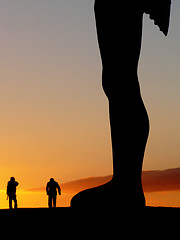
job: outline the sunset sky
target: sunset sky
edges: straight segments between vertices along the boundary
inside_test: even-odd
[[[15,177],[20,184],[20,189],[33,188],[44,186],[51,176],[61,183],[91,176],[104,176],[112,174],[112,162],[107,100],[102,90],[101,83],[101,64],[96,35],[93,7],[94,0],[6,0],[0,2],[0,110],[1,114],[0,121],[0,189],[5,189],[7,182],[11,176]],[[143,98],[149,114],[151,127],[144,163],[143,170],[159,170],[180,167],[180,45],[180,0],[172,0],[172,13],[169,34],[166,38],[146,15],[144,17],[143,40],[139,70],[139,77]]]

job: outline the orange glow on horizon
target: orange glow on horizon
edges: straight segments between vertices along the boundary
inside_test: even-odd
[[[146,205],[149,206],[153,206],[160,207],[158,206],[165,207],[180,207],[180,191],[167,191],[165,192],[159,192],[147,193],[145,192],[146,201]],[[35,208],[48,207],[48,199],[46,194],[45,191],[35,191],[19,190],[17,193],[18,207],[21,208]],[[68,207],[70,206],[70,202],[71,198],[78,192],[74,192],[66,193],[66,192],[61,195],[62,196],[57,196],[57,207]],[[0,209],[7,209],[8,207],[8,202],[6,199],[6,191],[1,189],[0,194]]]
[[[147,193],[145,192],[147,206],[154,206],[159,207],[157,206],[170,207],[180,207],[180,191],[167,191],[165,192],[161,192]],[[24,202],[23,206],[25,207],[29,206],[38,207],[38,206],[47,207],[47,197],[43,190],[43,192],[37,192],[34,196],[34,192],[28,192],[24,191],[26,192],[22,192],[22,199],[21,198],[22,204],[24,200]],[[71,198],[76,194],[78,193],[76,192],[72,192],[70,193],[65,193],[60,196],[57,197],[57,206],[60,207],[69,207]],[[31,199],[34,201],[32,205]],[[44,200],[42,202],[38,201],[40,200]],[[24,195],[25,196],[25,195],[27,196],[23,198]]]

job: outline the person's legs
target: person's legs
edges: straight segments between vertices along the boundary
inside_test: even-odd
[[[56,203],[57,195],[54,195],[53,198],[53,207],[56,208]]]
[[[13,199],[14,201],[14,208],[17,209],[17,199],[16,194]]]
[[[52,196],[49,195],[48,198],[48,204],[49,208],[52,208]]]
[[[12,209],[12,197],[9,196],[9,209]]]

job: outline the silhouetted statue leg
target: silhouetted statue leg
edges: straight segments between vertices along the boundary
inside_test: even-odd
[[[133,1],[121,1],[121,4],[117,1],[106,1],[96,0],[95,5],[95,13],[98,39],[100,50],[103,68],[102,82],[104,91],[109,101],[109,107],[111,131],[113,158],[113,179],[108,183],[99,187],[86,190],[79,193],[71,199],[71,206],[88,207],[107,207],[112,205],[119,206],[145,206],[145,200],[141,183],[141,177],[143,158],[149,131],[149,122],[146,110],[141,97],[139,84],[137,74],[137,69],[141,46],[142,30],[142,24],[143,10]]]

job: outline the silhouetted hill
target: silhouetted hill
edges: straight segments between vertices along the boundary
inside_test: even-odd
[[[145,192],[167,191],[178,190],[180,190],[180,168],[173,168],[175,169],[159,170],[147,171],[143,171],[142,176],[143,188]],[[73,193],[81,191],[85,189],[95,187],[103,184],[111,180],[113,176],[109,175],[108,176],[92,177],[84,178],[61,184],[62,191],[65,192]],[[41,188],[36,188],[30,189],[28,190],[37,191],[44,190],[45,192],[45,187]],[[127,173],[127,179],[128,177],[128,171]]]
[[[165,191],[180,190],[180,168],[176,168],[172,169],[162,170],[147,171],[143,171],[142,176],[143,187],[145,192]],[[101,185],[111,180],[112,176],[110,174],[109,176],[99,177],[91,177],[77,180],[69,182],[62,184],[62,188],[66,191],[71,192],[76,192],[89,188]],[[127,174],[127,179],[128,177],[128,172]]]
[[[145,192],[165,191],[180,190],[180,168],[176,168],[172,169],[162,170],[147,171],[143,171],[142,176],[143,187]],[[76,192],[89,188],[101,185],[111,180],[112,176],[110,174],[109,176],[99,177],[91,177],[70,182],[62,184],[62,189],[63,187],[64,191]],[[128,177],[128,172],[127,174],[127,179]]]
[[[72,193],[76,192],[89,188],[95,187],[103,184],[111,180],[112,178],[112,176],[110,174],[109,176],[91,177],[80,179],[64,183],[60,184],[63,192],[70,192],[68,193],[74,192]],[[29,191],[40,191],[44,190],[45,192],[45,187],[42,187],[38,188],[26,189]]]
[[[176,168],[172,169],[161,170],[147,171],[143,171],[142,176],[143,187],[145,192],[167,191],[180,190],[180,168]],[[77,192],[82,190],[85,189],[98,186],[103,184],[111,180],[112,176],[110,175],[108,176],[96,177],[92,177],[81,179],[80,179],[62,184],[62,187],[64,191],[73,192]],[[128,177],[128,172],[127,174],[127,179]]]
[[[144,191],[149,192],[161,191],[165,191],[180,190],[180,168],[173,168],[175,169],[170,169],[158,171],[144,171],[142,175],[143,185]]]
[[[110,175],[108,176],[94,177],[90,177],[73,181],[62,184],[62,189],[63,187],[64,191],[73,192],[77,192],[85,189],[95,187],[104,184],[112,179],[112,176]]]

